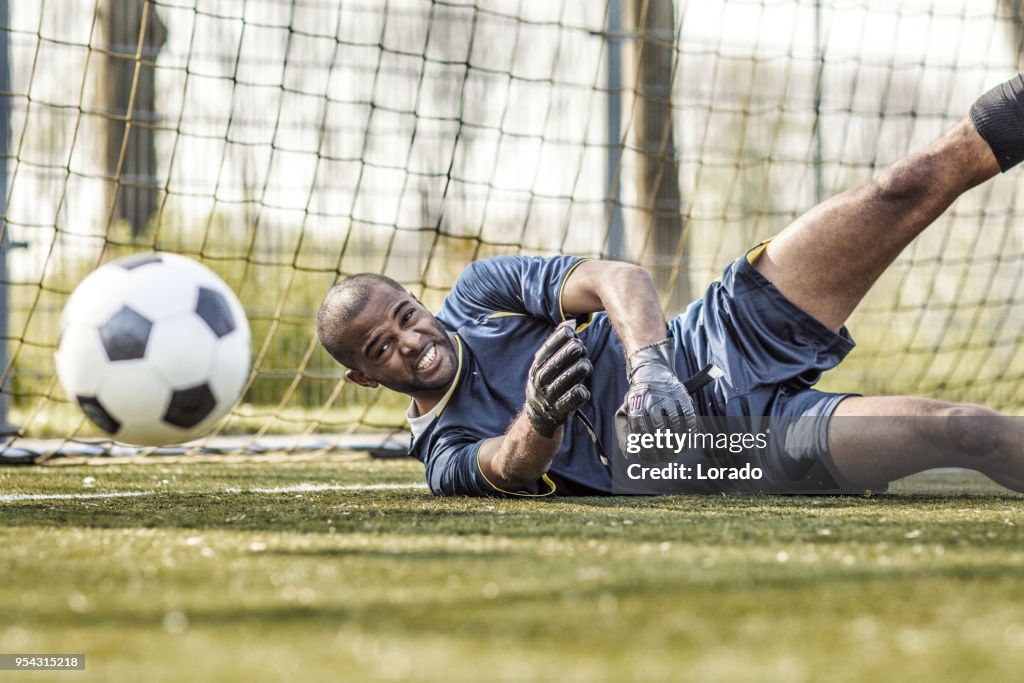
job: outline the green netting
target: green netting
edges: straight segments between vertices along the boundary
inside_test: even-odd
[[[169,250],[201,259],[239,292],[253,325],[255,367],[251,385],[223,432],[338,432],[402,424],[403,400],[345,385],[340,369],[316,346],[312,322],[322,294],[339,276],[369,269],[393,276],[435,307],[462,268],[474,258],[511,252],[622,256],[656,270],[668,306],[678,310],[682,294],[696,295],[744,248],[777,232],[820,199],[861,182],[961,119],[976,95],[1015,71],[1021,49],[1017,3],[934,0],[879,1],[717,0],[623,3],[621,31],[606,31],[620,3],[277,0],[107,0],[72,2],[11,3],[6,36],[10,45],[10,145],[6,159],[9,321],[7,381],[11,421],[30,435],[93,435],[53,379],[58,316],[69,291],[96,264],[131,251]],[[865,393],[910,393],[978,401],[1016,412],[1024,405],[1024,233],[1016,200],[1020,175],[1012,172],[966,195],[899,259],[849,324],[860,346],[825,385]],[[622,80],[609,82],[609,49],[622,51]],[[618,131],[607,130],[616,103],[622,116]],[[622,240],[608,229],[622,215]],[[651,132],[652,115],[672,124]]]

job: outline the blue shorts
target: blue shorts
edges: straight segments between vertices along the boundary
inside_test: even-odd
[[[728,483],[720,489],[773,493],[864,493],[838,473],[828,452],[828,422],[838,404],[852,393],[825,393],[812,388],[824,372],[838,365],[854,347],[854,342],[845,327],[835,333],[789,300],[753,266],[746,255],[734,261],[724,270],[722,280],[711,285],[703,296],[669,324],[685,358],[678,370],[690,374],[711,362],[726,374],[694,394],[699,414],[720,419],[734,431],[770,434],[766,447],[745,451],[742,459],[763,470],[765,476],[757,482],[743,482],[730,489]],[[730,455],[718,455],[719,464],[740,464],[729,461]]]

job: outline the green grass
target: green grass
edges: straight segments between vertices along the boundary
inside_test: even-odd
[[[3,680],[180,681],[598,681],[659,680],[812,681],[845,680],[1011,680],[1024,666],[1024,519],[1020,498],[966,474],[927,475],[894,486],[894,494],[880,497],[677,497],[525,501],[437,499],[422,489],[256,493],[245,490],[304,484],[419,484],[423,469],[415,462],[328,459],[274,464],[172,464],[155,460],[135,465],[0,468],[0,493],[83,493],[148,490],[148,497],[0,502],[0,652],[81,652],[87,654],[86,672],[8,674]]]

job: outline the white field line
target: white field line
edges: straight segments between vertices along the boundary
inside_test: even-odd
[[[226,492],[237,493],[241,492],[266,494],[329,491],[365,491],[388,490],[426,490],[427,486],[423,484],[385,484],[351,485],[305,484],[298,484],[290,486],[269,488],[253,488],[245,489],[231,488],[223,490]]]
[[[386,484],[352,485],[298,484],[299,485],[269,488],[226,488],[219,492],[228,493],[278,494],[329,491],[367,491],[390,490],[427,490],[427,486],[423,484]],[[137,497],[154,495],[160,491],[126,491],[102,493],[44,494],[0,494],[0,502],[34,501],[39,500],[77,500]]]
[[[73,500],[96,499],[116,498],[139,497],[153,495],[155,491],[123,491],[121,492],[95,493],[65,494],[0,494],[0,502],[30,501],[37,500]]]

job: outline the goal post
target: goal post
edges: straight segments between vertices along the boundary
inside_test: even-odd
[[[0,111],[9,110],[3,240],[25,248],[6,252],[4,396],[10,421],[24,436],[78,439],[98,436],[53,381],[59,311],[76,283],[99,264],[126,253],[159,250],[189,255],[215,270],[241,297],[252,325],[254,370],[244,397],[217,435],[358,434],[402,428],[405,399],[352,386],[316,342],[313,322],[320,299],[337,278],[364,270],[392,275],[435,310],[461,270],[473,260],[502,253],[613,255],[651,268],[670,313],[677,313],[746,248],[776,233],[817,201],[864,181],[963,118],[975,96],[1012,74],[1020,61],[1021,7],[1010,0],[909,0],[900,3],[620,0],[597,2],[244,0],[97,0],[81,3],[10,3],[0,39],[9,43]],[[905,393],[981,402],[1014,413],[1024,412],[1024,248],[1019,174],[1014,171],[966,195],[897,260],[849,323],[859,346],[822,387],[868,393]]]

